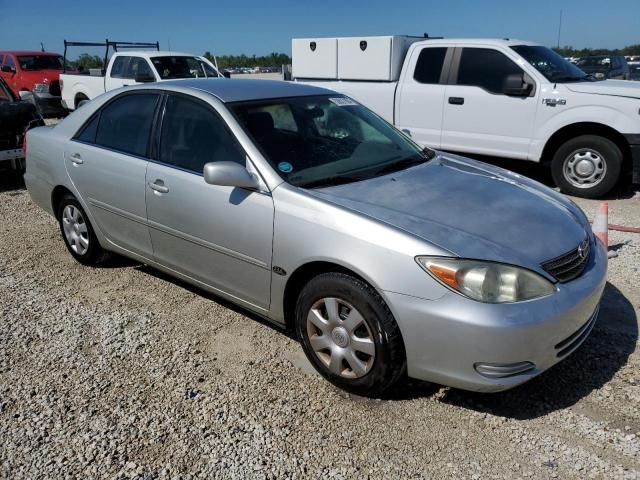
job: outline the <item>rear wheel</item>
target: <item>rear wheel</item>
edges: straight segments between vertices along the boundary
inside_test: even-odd
[[[326,273],[313,278],[303,289],[297,301],[296,314],[296,331],[307,357],[317,371],[330,382],[342,389],[362,396],[375,396],[389,390],[405,375],[406,361],[404,346],[398,326],[388,307],[374,289],[359,279],[340,273]]]
[[[58,206],[57,215],[62,236],[66,246],[71,255],[79,262],[86,265],[97,265],[104,252],[99,244],[91,225],[86,214],[76,199],[71,195],[65,195],[60,202]]]
[[[605,195],[616,185],[619,180],[623,158],[620,148],[612,141],[604,137],[593,135],[583,135],[569,140],[559,147],[552,160],[551,169],[554,180],[563,193],[586,198],[595,198]]]
[[[76,101],[76,109],[77,109],[88,103],[89,101],[90,100],[85,97],[79,97]]]

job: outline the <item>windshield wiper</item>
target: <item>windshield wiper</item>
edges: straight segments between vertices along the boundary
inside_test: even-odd
[[[426,149],[423,151],[424,157],[418,157],[412,156],[386,165],[380,169],[375,172],[376,175],[381,175],[391,173],[397,171],[403,170],[426,162],[431,159],[435,156],[435,152],[429,149]]]
[[[315,180],[296,185],[299,187],[304,188],[315,188],[328,186],[332,186],[355,182],[361,180],[361,178],[358,178],[347,176],[338,175],[338,176],[329,177],[321,179]]]

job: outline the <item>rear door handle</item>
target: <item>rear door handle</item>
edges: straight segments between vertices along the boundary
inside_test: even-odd
[[[167,193],[169,192],[169,188],[163,184],[165,183],[160,179],[156,179],[153,183],[149,182],[149,187],[153,190],[160,193]]]
[[[71,155],[71,159],[72,163],[76,164],[80,164],[84,163],[84,162],[80,154],[79,153],[75,153]]]
[[[462,97],[449,97],[448,102],[453,105],[464,105],[465,99]]]

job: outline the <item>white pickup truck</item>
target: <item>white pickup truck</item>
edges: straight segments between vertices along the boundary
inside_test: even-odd
[[[546,47],[526,41],[482,39],[436,39],[402,36],[293,39],[293,77],[298,81],[310,82],[348,95],[369,107],[424,146],[461,153],[550,163],[554,180],[564,193],[591,198],[602,196],[612,189],[623,174],[632,173],[633,183],[640,183],[640,81],[596,80]]]
[[[61,94],[63,107],[69,110],[73,110],[99,95],[111,90],[134,84],[186,78],[222,77],[214,65],[205,57],[184,53],[161,51],[145,51],[117,50],[137,46],[150,47],[157,47],[157,44],[138,44],[119,42],[93,43],[65,41],[65,59],[68,46],[106,46],[105,62],[106,70],[98,69],[93,69],[83,72],[64,73],[60,75]],[[111,46],[116,50],[107,63],[106,58]]]

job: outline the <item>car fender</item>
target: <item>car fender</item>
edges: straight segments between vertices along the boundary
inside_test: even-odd
[[[608,105],[581,105],[573,107],[569,105],[565,106],[560,106],[552,107],[541,106],[540,108],[554,108],[563,109],[544,122],[540,124],[534,137],[529,154],[529,159],[535,161],[540,161],[545,147],[554,134],[560,130],[571,125],[586,123],[600,124],[613,129],[620,133],[629,133],[640,130],[640,122],[638,118],[632,119],[617,107]]]

